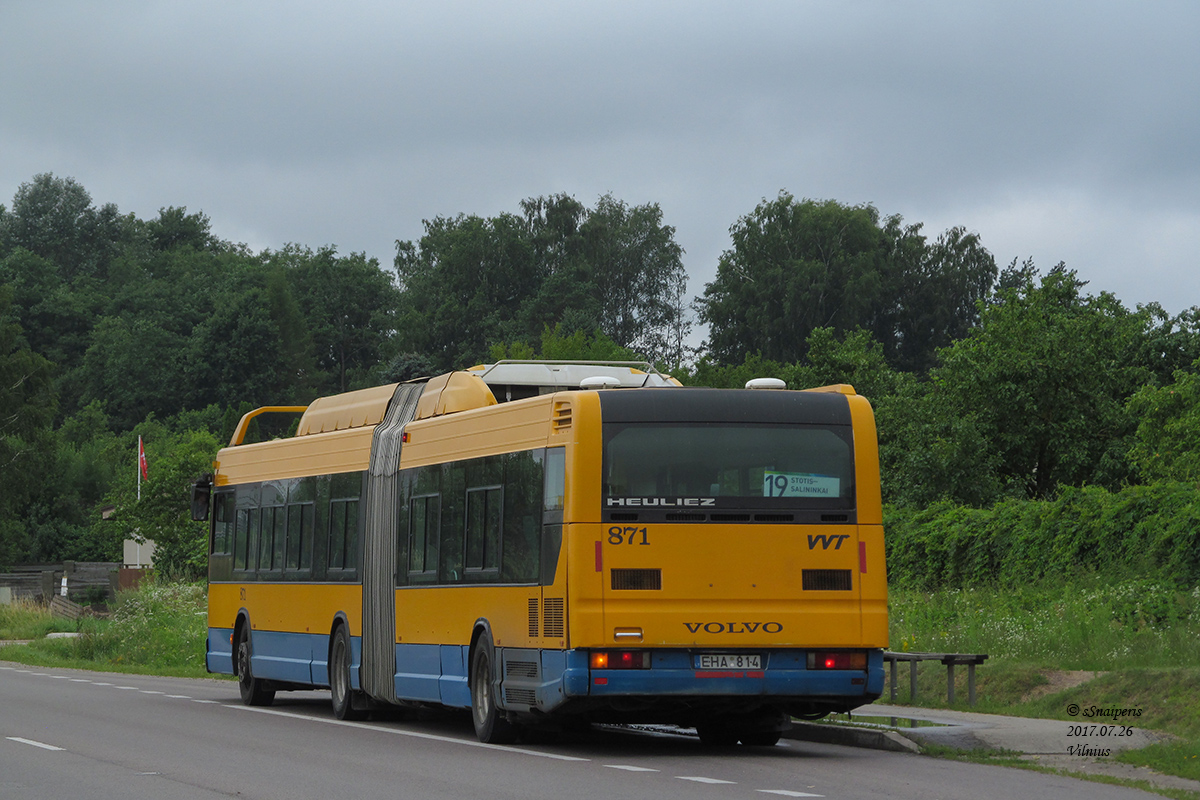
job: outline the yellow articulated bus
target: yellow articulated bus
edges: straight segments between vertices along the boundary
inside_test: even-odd
[[[208,671],[236,675],[246,704],[270,704],[277,691],[330,687],[335,715],[353,719],[385,705],[437,704],[470,709],[481,741],[511,741],[526,727],[567,722],[660,722],[695,727],[706,744],[773,745],[794,716],[810,719],[868,704],[882,693],[887,639],[886,582],[876,432],[870,404],[847,385],[810,390],[685,388],[646,365],[504,361],[430,379],[321,398],[305,408],[266,408],[303,413],[294,437],[243,445],[250,413],[218,457],[212,479],[198,484],[194,513],[211,521],[207,663]]]

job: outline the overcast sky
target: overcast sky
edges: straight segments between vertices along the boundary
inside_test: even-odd
[[[1063,260],[1097,291],[1112,291],[1129,306],[1156,300],[1173,313],[1200,302],[1200,2],[872,3],[848,2],[402,2],[79,2],[0,0],[0,203],[9,204],[18,186],[42,171],[79,180],[95,200],[150,219],[165,205],[206,212],[217,235],[262,250],[291,242],[365,252],[390,268],[396,239],[419,239],[423,218],[518,211],[521,198],[565,192],[590,206],[607,191],[629,204],[658,203],[685,252],[693,296],[712,279],[731,224],[782,189],[798,196],[866,204],[924,225],[931,236],[957,224],[977,233],[1000,265],[1030,256],[1044,270]]]

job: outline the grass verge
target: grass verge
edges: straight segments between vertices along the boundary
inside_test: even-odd
[[[0,640],[15,640],[40,639],[52,632],[68,632],[75,631],[77,626],[74,621],[54,617],[47,608],[39,604],[23,600],[19,600],[9,605],[0,605]]]
[[[1114,759],[1185,779],[1200,779],[1200,667],[1200,588],[1186,591],[1159,582],[1133,579],[1114,583],[1092,575],[1068,581],[1011,588],[978,588],[932,592],[893,590],[889,599],[892,649],[935,652],[988,653],[990,658],[976,673],[978,701],[972,711],[1080,722],[1067,711],[1070,706],[1141,709],[1132,725],[1168,733],[1179,739],[1119,754]],[[897,704],[936,708],[947,707],[946,668],[936,661],[918,666],[917,701],[910,698],[908,666],[901,665],[897,674]],[[966,669],[956,669],[955,708],[967,711]],[[882,700],[890,703],[890,685]]]
[[[100,670],[137,674],[151,674],[181,677],[208,677],[203,660],[207,633],[204,585],[198,584],[180,584],[148,582],[138,589],[118,594],[109,619],[87,618],[78,623],[79,637],[66,639],[39,639],[23,645],[7,645],[0,652],[2,660],[41,666]],[[34,606],[16,612],[22,621],[14,623],[13,630],[30,630],[41,611]],[[67,622],[66,629],[75,631],[77,623]]]

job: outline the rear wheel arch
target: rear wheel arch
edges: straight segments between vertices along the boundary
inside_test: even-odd
[[[475,651],[481,638],[487,634],[494,647],[495,637],[491,629],[489,621],[485,618],[480,618],[474,624],[467,656],[468,680],[471,672]]]
[[[352,643],[349,626],[344,619],[333,623],[329,646],[328,675],[333,710],[336,717],[342,720],[360,720],[368,717],[369,707],[362,692],[352,688],[352,679],[351,675],[353,658]]]
[[[499,744],[515,741],[519,734],[519,729],[499,704],[502,671],[500,667],[497,648],[490,627],[485,624],[477,626],[473,632],[468,673],[471,696],[472,719],[477,736],[482,742]]]
[[[231,638],[231,656],[233,664],[233,673],[235,676],[239,675],[239,667],[237,654],[236,650],[243,631],[247,631],[247,635],[249,635],[250,626],[248,614],[244,609],[239,611],[236,619]]]
[[[330,625],[326,656],[327,656],[326,664],[328,666],[332,653],[335,637],[339,628],[344,627],[350,642],[354,639],[350,632],[349,622],[344,612],[339,611],[335,615],[333,620]]]

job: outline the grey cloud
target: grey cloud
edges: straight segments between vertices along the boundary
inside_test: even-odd
[[[1199,211],[1200,102],[1193,87],[1200,63],[1191,39],[1200,15],[1194,4],[1012,3],[988,7],[949,3],[720,3],[600,4],[518,3],[184,4],[117,2],[6,6],[0,35],[0,134],[0,199],[41,170],[75,176],[99,199],[147,216],[166,204],[206,210],[220,235],[266,248],[292,241],[364,251],[390,263],[393,239],[419,237],[422,217],[513,210],[522,197],[566,190],[588,203],[607,190],[630,202],[659,202],[685,250],[695,293],[711,278],[730,223],[779,191],[875,205],[926,225],[931,236],[953,223],[975,228],[1001,261],[1036,251],[1047,267],[1061,258],[1132,303],[1154,287],[1168,306],[1200,304],[1195,292],[1129,278],[1131,260],[1146,274],[1177,275],[1194,267]]]

